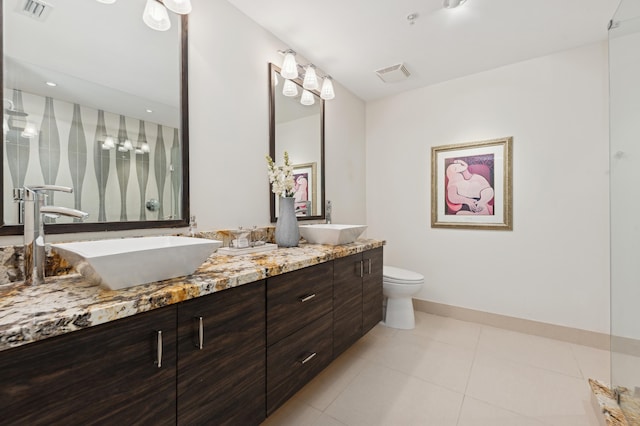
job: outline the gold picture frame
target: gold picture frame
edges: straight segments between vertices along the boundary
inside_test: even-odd
[[[498,139],[433,147],[431,151],[431,228],[479,229],[492,230],[513,230],[512,203],[512,136]]]

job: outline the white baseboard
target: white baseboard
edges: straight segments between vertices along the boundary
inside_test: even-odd
[[[460,320],[473,322],[514,331],[555,339],[605,350],[610,350],[610,334],[596,332],[524,319],[443,304],[413,298],[414,310]]]

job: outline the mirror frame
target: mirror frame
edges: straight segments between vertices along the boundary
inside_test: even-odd
[[[316,220],[325,220],[325,206],[326,202],[325,191],[325,101],[320,96],[320,92],[316,90],[311,90],[320,102],[320,166],[318,167],[320,176],[320,196],[322,200],[320,215],[310,216],[297,216],[297,221]],[[273,76],[274,72],[280,73],[281,68],[269,62],[269,146],[269,154],[274,160],[276,157],[275,112],[275,86]],[[276,200],[275,195],[271,189],[271,184],[269,184],[270,202],[270,219],[273,224],[277,221],[276,210]],[[302,79],[298,78],[292,81],[298,85],[302,91]]]
[[[181,202],[182,218],[174,220],[140,221],[112,222],[74,223],[54,224],[45,224],[46,234],[54,234],[88,232],[94,232],[162,228],[176,228],[189,226],[190,211],[189,182],[189,142],[188,79],[188,15],[180,15],[181,19],[180,50],[180,102],[181,106],[180,123],[182,165],[182,198]],[[3,48],[4,44],[3,8],[4,2],[0,0],[0,46],[2,46],[2,57],[0,57],[0,78],[3,82],[0,92],[4,99],[4,53]],[[23,235],[23,225],[4,225],[4,208],[0,208],[0,235]],[[0,175],[4,180],[4,156],[5,146],[3,137],[1,146],[0,159]],[[0,207],[5,203],[4,185],[0,185]],[[4,120],[4,106],[1,113]]]

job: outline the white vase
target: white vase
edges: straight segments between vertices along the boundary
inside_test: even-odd
[[[300,237],[297,218],[295,214],[295,199],[292,197],[279,197],[279,213],[275,230],[275,242],[280,247],[296,247],[299,243]]]

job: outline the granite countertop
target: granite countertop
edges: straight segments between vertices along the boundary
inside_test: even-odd
[[[369,239],[339,246],[303,244],[294,248],[281,248],[268,252],[236,256],[213,253],[193,275],[133,287],[121,290],[109,290],[89,282],[78,274],[47,278],[45,284],[37,286],[14,283],[0,286],[0,351],[111,321],[252,282],[382,246],[385,241]]]

